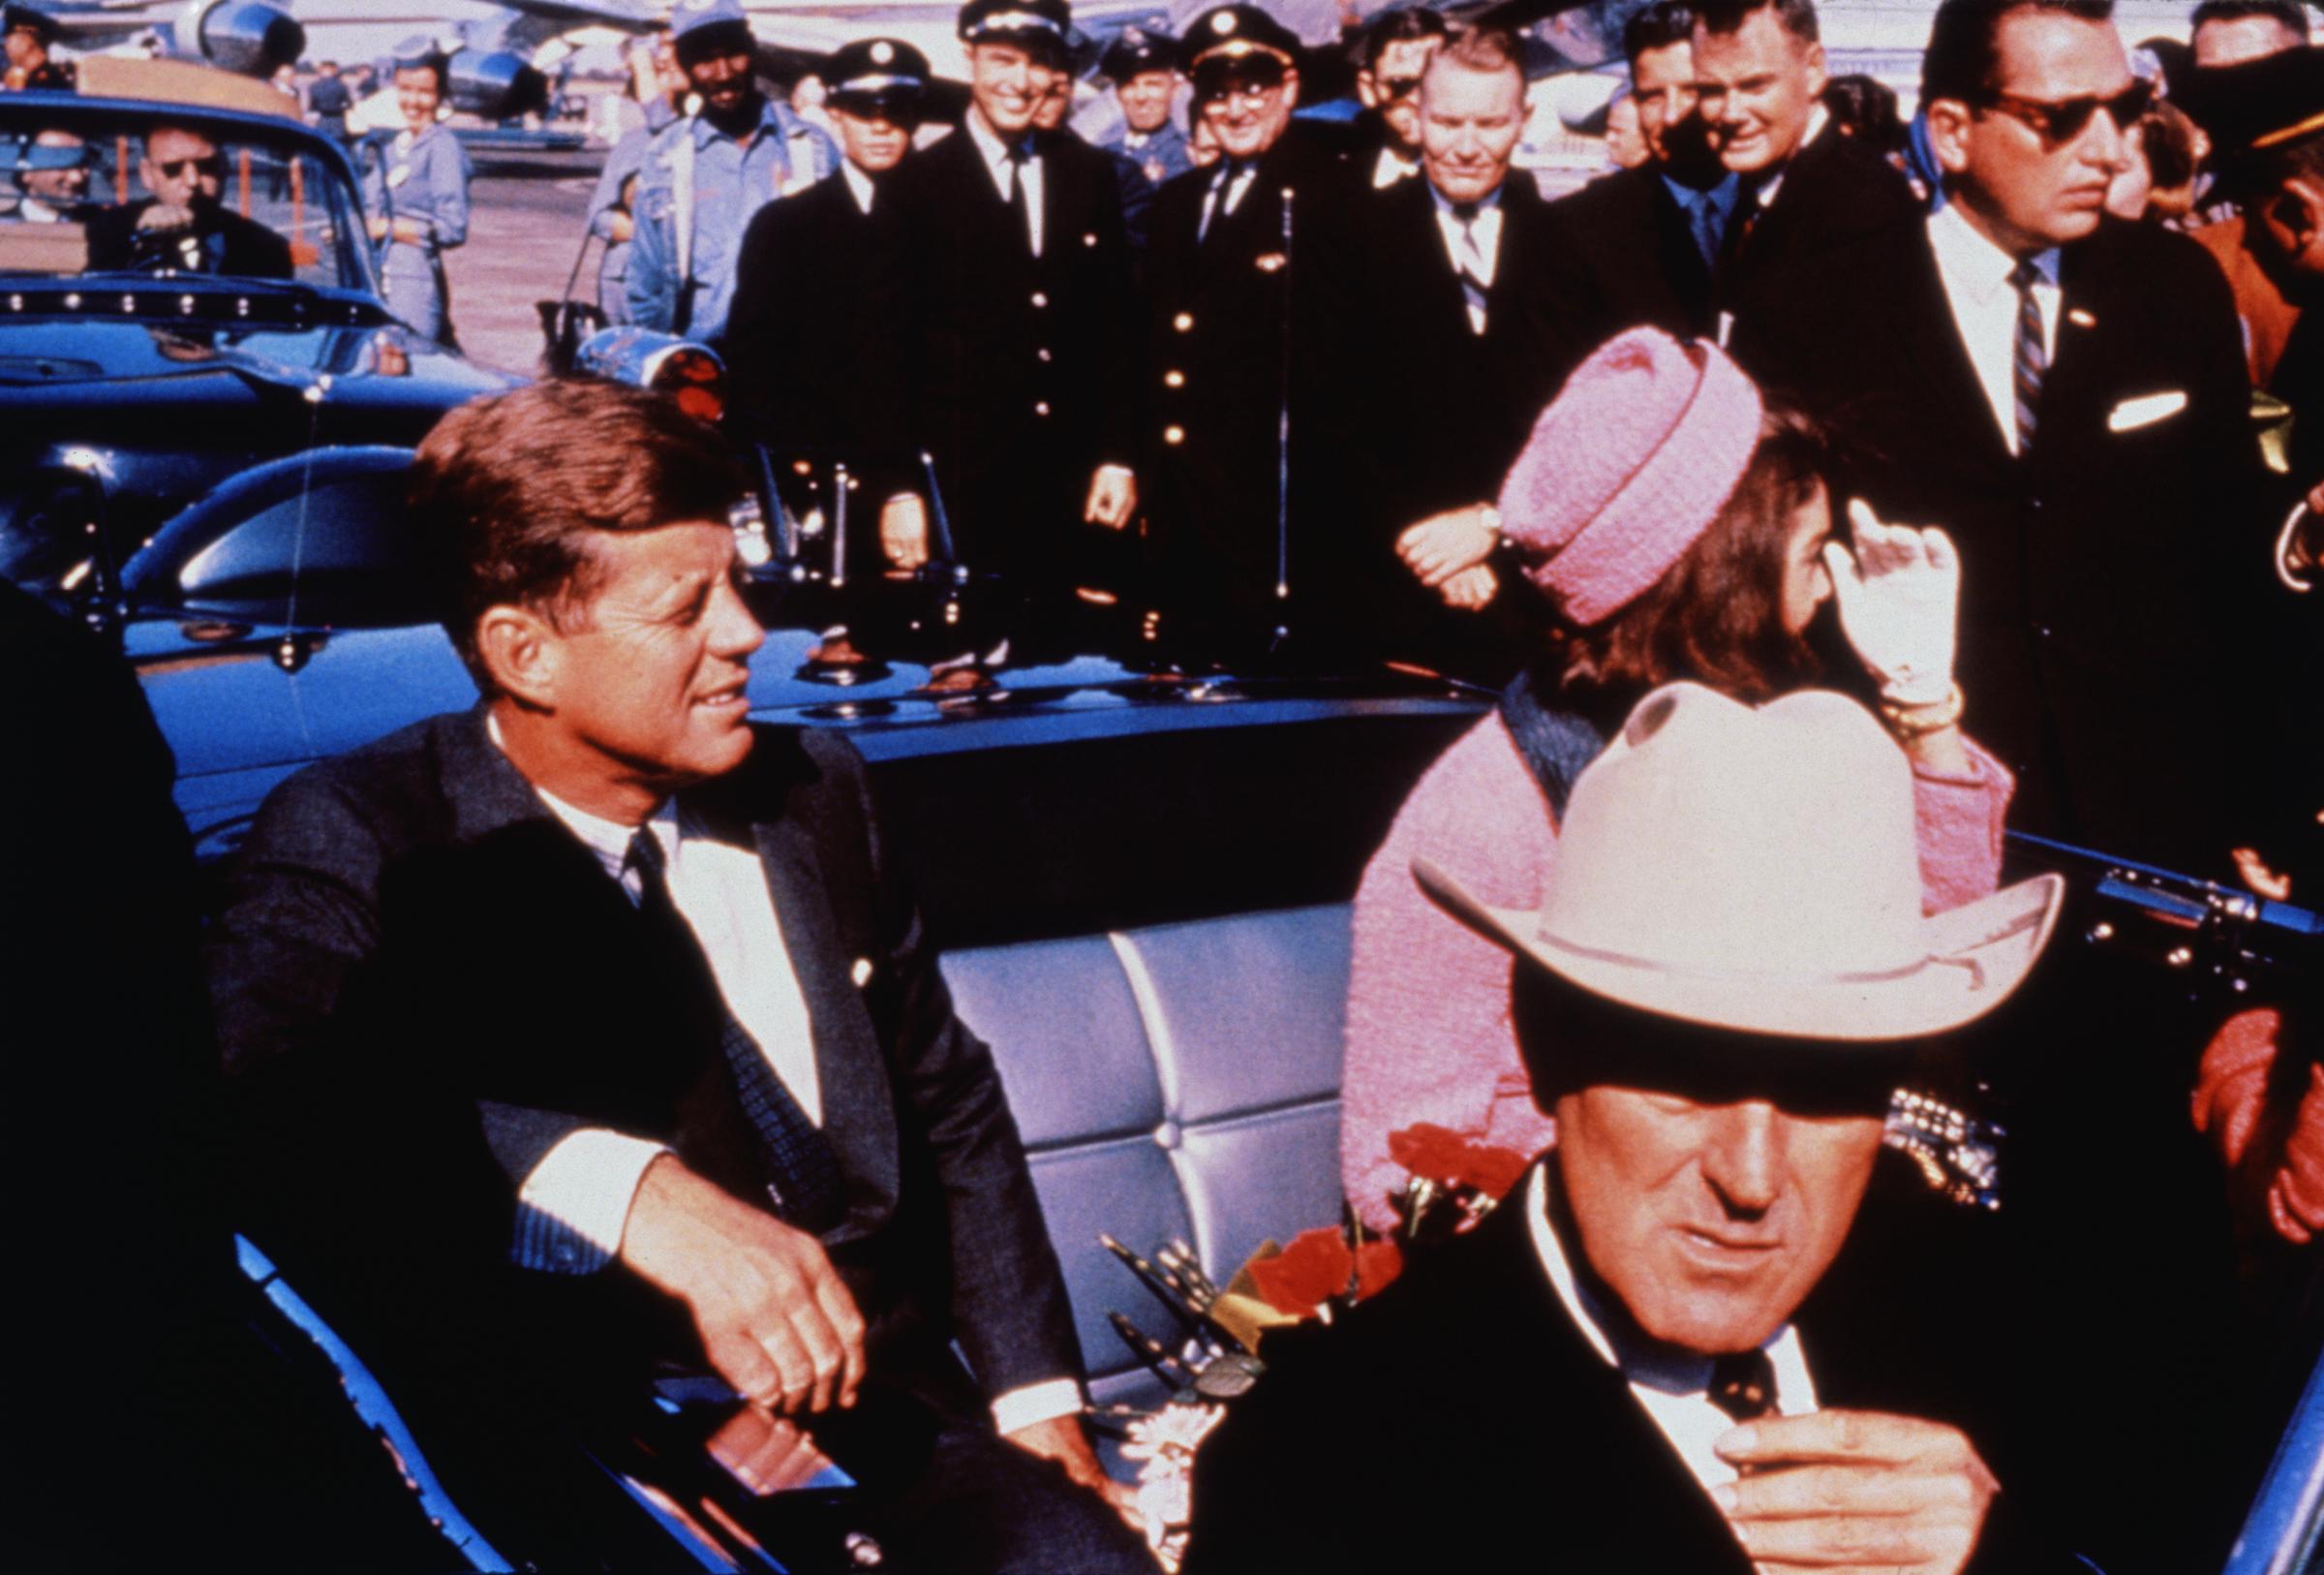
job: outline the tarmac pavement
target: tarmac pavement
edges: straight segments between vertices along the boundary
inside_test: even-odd
[[[543,340],[535,302],[559,299],[581,241],[589,199],[603,158],[602,150],[582,153],[479,156],[471,189],[471,227],[467,244],[445,254],[453,320],[463,353],[482,366],[526,377],[536,373]],[[599,246],[594,242],[573,293],[578,298],[594,301]]]

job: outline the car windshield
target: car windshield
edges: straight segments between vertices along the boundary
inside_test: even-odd
[[[171,121],[167,110],[106,112],[96,105],[45,107],[22,101],[0,114],[0,274],[56,279],[132,273],[153,277],[284,281],[329,289],[371,290],[358,203],[340,167],[301,130],[187,115]]]

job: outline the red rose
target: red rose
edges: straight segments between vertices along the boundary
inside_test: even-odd
[[[1529,1162],[1524,1157],[1505,1148],[1475,1143],[1451,1130],[1425,1122],[1391,1134],[1388,1139],[1391,1158],[1414,1176],[1452,1189],[1469,1188],[1498,1202],[1521,1177]]]
[[[1263,1299],[1277,1311],[1291,1316],[1308,1317],[1327,1302],[1344,1295],[1353,1272],[1360,1301],[1391,1283],[1402,1267],[1401,1255],[1391,1241],[1367,1238],[1360,1251],[1352,1252],[1340,1230],[1321,1226],[1299,1234],[1277,1256],[1252,1262],[1248,1268]]]

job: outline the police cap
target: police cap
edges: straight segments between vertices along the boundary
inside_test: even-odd
[[[2284,148],[2324,133],[2324,46],[2303,46],[2261,58],[2226,66],[2198,68],[2192,72],[2185,106],[2209,134],[2222,163]]]
[[[1234,4],[1211,8],[1197,17],[1178,44],[1179,68],[1191,77],[1198,68],[1214,61],[1239,62],[1266,59],[1285,68],[1296,65],[1300,46],[1299,38],[1269,13],[1255,5]]]
[[[1100,73],[1116,83],[1125,82],[1140,75],[1159,71],[1176,71],[1177,43],[1166,35],[1149,31],[1133,25],[1124,29],[1109,46],[1100,60]]]
[[[967,0],[959,14],[958,36],[965,44],[1001,43],[1039,46],[1061,52],[1070,41],[1071,17],[1067,0]]]
[[[851,42],[834,53],[824,77],[830,101],[850,109],[917,105],[925,92],[932,71],[924,53],[902,40],[875,38]]]
[[[60,31],[56,17],[45,9],[15,0],[10,0],[5,6],[5,32],[14,32],[20,29],[31,30],[44,45],[55,42]]]
[[[681,43],[708,29],[724,26],[738,28],[748,35],[749,19],[740,0],[675,0],[670,12],[669,27],[673,43]]]

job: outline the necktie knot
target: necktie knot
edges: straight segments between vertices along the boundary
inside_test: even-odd
[[[1033,154],[1031,139],[1027,136],[1013,139],[1004,144],[1004,156],[1011,165],[1021,168],[1032,158]]]
[[[2045,282],[2045,276],[2034,262],[2030,260],[2021,260],[2014,264],[2007,276],[2007,283],[2022,295],[2031,291],[2035,284]]]
[[[1455,201],[1451,204],[1452,210],[1456,220],[1465,227],[1473,225],[1481,211],[1481,204],[1475,201]]]
[[[1719,1356],[1714,1362],[1706,1398],[1737,1423],[1747,1423],[1773,1412],[1777,1405],[1776,1382],[1772,1363],[1763,1350],[1757,1349]]]
[[[649,827],[639,827],[632,834],[625,855],[624,868],[636,873],[641,880],[658,884],[666,882],[666,859],[658,841]]]

